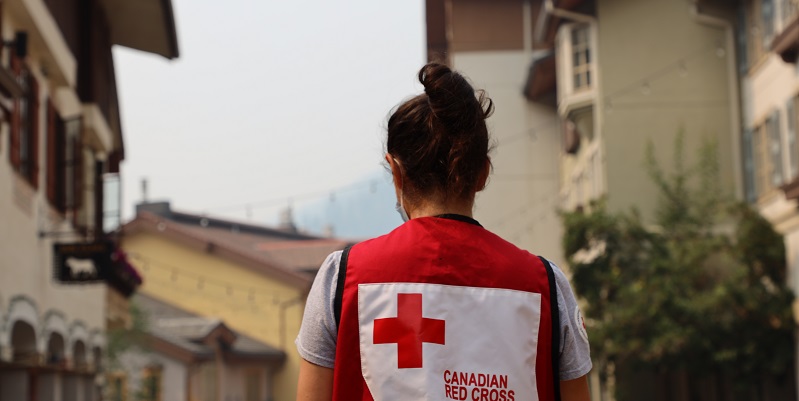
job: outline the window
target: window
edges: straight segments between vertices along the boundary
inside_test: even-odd
[[[794,18],[796,18],[799,13],[799,0],[781,0],[781,11],[783,23],[783,26],[786,26],[792,22]]]
[[[757,198],[757,189],[755,184],[756,180],[755,173],[755,151],[756,149],[753,142],[753,131],[748,129],[743,134],[742,145],[742,149],[745,200],[748,202],[755,202]]]
[[[594,67],[596,56],[596,49],[592,46],[595,27],[591,24],[573,24],[561,25],[557,35],[557,57],[556,55],[558,102],[564,101],[570,103],[584,98],[586,94],[590,95],[595,84],[596,78],[594,71]],[[574,95],[580,95],[573,99],[569,98]]]
[[[216,401],[217,397],[217,371],[215,363],[212,362],[206,363],[201,367],[201,378],[199,398],[200,401]]]
[[[749,57],[748,66],[751,67],[757,64],[768,52],[770,45],[769,41],[773,35],[774,28],[773,5],[773,0],[747,0],[745,4],[746,21],[747,53]],[[766,16],[771,13],[771,18]]]
[[[11,116],[10,145],[10,159],[12,167],[15,171],[35,188],[38,188],[38,145],[38,118],[39,90],[37,82],[28,68],[17,57],[12,57],[11,64],[18,81],[24,91],[25,95],[15,100]]]
[[[47,198],[52,206],[60,213],[64,213],[75,210],[81,206],[82,196],[79,183],[83,174],[82,168],[82,144],[80,139],[81,123],[80,117],[64,121],[60,116],[52,103],[48,101],[46,124],[47,146],[47,163],[46,170]]]
[[[770,43],[774,35],[775,25],[775,9],[774,0],[761,0],[760,9],[760,14],[763,46],[764,50],[770,48]]]
[[[572,29],[571,34],[572,76],[573,74],[573,90],[577,91],[589,88],[591,85],[591,73],[590,69],[591,63],[591,57],[589,37],[589,27],[586,25],[581,25]]]
[[[147,367],[143,372],[139,399],[143,401],[161,401],[162,385],[162,367]]]
[[[799,105],[796,98],[791,98],[786,105],[786,133],[788,144],[788,148],[790,171],[789,179],[791,180],[795,178],[799,175],[799,144],[797,144],[797,134],[796,130],[797,126],[797,120],[799,117]]]
[[[766,130],[768,135],[769,147],[769,155],[771,159],[771,184],[774,188],[780,186],[784,181],[782,165],[782,148],[781,137],[779,127],[779,111],[775,111],[766,121]]]
[[[263,375],[260,370],[249,370],[246,372],[245,383],[245,390],[246,392],[245,397],[245,401],[261,401],[261,384]]]
[[[755,168],[755,185],[757,196],[763,196],[771,190],[782,185],[784,181],[782,157],[782,148],[781,137],[779,127],[779,112],[775,110],[766,120],[766,121],[754,130],[752,140],[753,156]]]
[[[112,373],[108,375],[108,389],[109,401],[127,401],[126,392],[127,394],[127,382],[126,377],[124,373]]]

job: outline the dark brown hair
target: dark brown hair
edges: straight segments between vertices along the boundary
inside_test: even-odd
[[[447,199],[467,199],[483,188],[477,188],[477,182],[488,160],[489,138],[485,120],[493,111],[493,103],[482,90],[476,91],[462,75],[441,64],[431,63],[423,66],[418,75],[419,80],[424,86],[425,92],[408,100],[399,106],[388,120],[387,152],[400,162],[404,182],[403,191],[410,197],[440,195]]]

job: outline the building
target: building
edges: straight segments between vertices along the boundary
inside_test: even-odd
[[[140,293],[202,317],[221,319],[230,329],[275,348],[286,354],[285,363],[271,377],[266,400],[286,401],[295,399],[300,358],[293,344],[301,323],[306,297],[316,272],[327,255],[346,246],[346,241],[305,235],[290,229],[275,229],[172,210],[168,202],[155,202],[138,205],[136,218],[124,225],[122,247],[142,273],[144,280]],[[227,388],[226,378],[220,377],[219,389]],[[214,398],[219,401],[227,398]]]
[[[643,166],[647,143],[653,143],[656,157],[666,171],[672,167],[676,133],[684,132],[686,165],[697,159],[696,151],[706,140],[717,144],[722,189],[741,198],[739,98],[735,67],[736,51],[734,37],[735,5],[720,1],[673,1],[573,0],[549,1],[544,3],[535,39],[551,45],[556,61],[557,103],[558,114],[564,121],[562,154],[560,160],[560,183],[562,202],[570,211],[581,207],[600,196],[605,196],[612,211],[628,210],[634,204],[646,219],[651,222],[658,192]],[[529,83],[551,79],[545,71],[540,74],[533,67]]]
[[[486,189],[478,194],[474,216],[487,228],[520,247],[535,253],[540,253],[563,267],[565,261],[560,250],[561,225],[556,212],[559,207],[558,154],[560,139],[558,135],[561,123],[555,108],[554,95],[544,96],[541,102],[531,102],[525,95],[528,71],[533,61],[545,58],[550,53],[547,48],[534,42],[535,25],[541,6],[541,0],[505,0],[497,1],[475,0],[426,0],[426,7],[428,60],[445,62],[468,77],[476,88],[484,89],[496,104],[495,112],[487,121],[495,146],[491,154],[493,169]],[[553,80],[549,89],[555,89]]]
[[[147,322],[142,347],[126,351],[119,359],[123,374],[111,375],[112,399],[123,398],[126,392],[132,400],[136,394],[142,399],[149,400],[189,401],[224,400],[261,401],[268,399],[265,395],[270,393],[271,380],[274,372],[280,368],[287,355],[283,352],[232,330],[220,319],[199,316],[144,295],[136,295],[132,300],[142,311]]]
[[[788,268],[788,282],[795,293],[799,293],[799,210],[796,203],[799,198],[799,143],[796,138],[799,127],[799,66],[796,61],[799,50],[799,0],[747,0],[740,3],[737,36],[742,51],[738,66],[743,97],[742,116],[744,131],[742,143],[746,199],[754,204],[785,238]],[[799,304],[794,304],[795,316],[799,322]]]
[[[171,1],[93,0],[10,0],[0,3],[0,209],[0,347],[0,400],[93,400],[99,397],[98,373],[102,371],[106,326],[109,315],[123,324],[126,298],[137,286],[135,274],[117,251],[113,238],[106,235],[114,227],[105,198],[113,199],[115,194],[111,189],[118,180],[119,165],[125,156],[111,47],[116,44],[175,59],[178,52]]]
[[[427,0],[428,52],[430,59],[442,59],[472,78],[477,87],[484,87],[497,103],[497,114],[489,121],[498,146],[492,160],[496,169],[486,193],[479,198],[477,214],[489,227],[525,248],[561,258],[561,226],[554,209],[577,210],[588,207],[593,200],[605,198],[610,211],[626,211],[635,205],[646,221],[652,224],[658,191],[644,167],[646,146],[652,142],[656,159],[668,171],[672,166],[676,134],[684,132],[686,165],[696,160],[695,150],[708,140],[716,144],[719,156],[720,188],[743,199],[739,84],[737,78],[735,29],[737,4],[722,1],[606,0],[525,0],[479,1]],[[596,399],[610,399],[613,389],[600,384],[599,376],[591,376],[592,391]],[[510,227],[492,224],[495,215],[511,210]],[[516,226],[533,228],[522,238],[515,237]],[[516,142],[517,131],[526,136]],[[516,180],[504,182],[510,175]]]

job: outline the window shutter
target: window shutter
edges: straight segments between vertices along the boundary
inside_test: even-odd
[[[94,229],[95,237],[104,233],[103,227],[104,213],[104,193],[103,176],[105,168],[104,162],[97,160],[95,164],[93,179],[94,184]]]
[[[83,205],[85,173],[83,151],[84,153],[80,129],[78,135],[72,139],[73,143],[73,166],[72,171],[74,175],[73,178],[74,185],[73,186],[73,200],[73,210],[76,217],[75,222],[75,226],[82,226],[78,221],[77,217]]]
[[[14,171],[19,171],[21,162],[20,153],[20,103],[18,99],[13,100],[13,109],[11,113],[10,130],[10,147],[9,152],[10,158],[10,162]],[[17,77],[20,70],[20,61],[12,54],[10,61],[12,71]]]
[[[790,179],[795,178],[799,173],[799,144],[797,144],[796,121],[797,117],[794,112],[794,107],[795,99],[791,98],[787,103],[786,108],[786,117],[787,123],[786,128],[786,132],[788,140],[788,149],[790,157]]]
[[[39,187],[39,169],[40,165],[39,160],[40,115],[39,112],[40,108],[39,101],[39,88],[38,83],[32,74],[29,73],[30,86],[29,107],[29,114],[28,114],[30,130],[29,134],[30,136],[29,158],[30,168],[30,175],[29,180],[35,190]]]
[[[757,191],[755,185],[755,165],[754,148],[753,133],[751,129],[746,129],[743,135],[742,148],[745,198],[747,202],[755,202],[757,198]]]
[[[784,166],[782,154],[782,147],[781,134],[779,128],[779,110],[775,110],[765,124],[769,137],[769,143],[772,169],[771,174],[771,187],[778,187],[783,184],[784,180],[783,170]]]
[[[20,146],[19,127],[18,100],[14,100],[14,109],[11,115],[9,152],[10,162],[13,170],[18,171],[21,162],[20,157]]]
[[[55,121],[55,109],[52,102],[49,98],[46,103],[46,130],[45,134],[46,138],[46,196],[51,205],[58,209],[58,192],[57,188],[58,162],[58,152],[57,145]]]

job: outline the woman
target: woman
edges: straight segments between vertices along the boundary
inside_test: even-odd
[[[476,193],[484,188],[490,172],[489,140],[485,119],[493,112],[493,104],[482,91],[476,93],[464,77],[443,65],[427,64],[418,74],[426,92],[402,103],[389,119],[386,160],[392,174],[397,196],[397,208],[405,223],[390,233],[330,255],[321,267],[309,295],[297,346],[302,357],[297,400],[462,400],[485,401],[550,400],[582,401],[589,399],[586,375],[591,369],[587,339],[573,294],[563,273],[544,259],[529,254],[484,229],[471,217]]]

